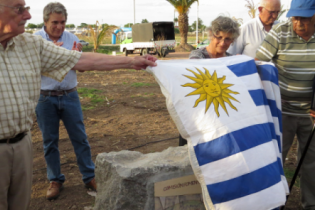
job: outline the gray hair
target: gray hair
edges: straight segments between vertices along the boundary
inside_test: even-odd
[[[232,19],[228,17],[223,16],[219,16],[211,22],[211,26],[206,29],[211,33],[209,34],[213,34],[217,35],[220,32],[231,33],[233,37],[233,39],[235,39],[240,35],[239,26],[237,22]]]
[[[67,14],[68,16],[66,8],[61,3],[57,2],[52,2],[45,6],[45,7],[43,11],[43,16],[44,22],[47,22],[49,19],[50,14],[55,13],[64,15],[66,20],[67,20]]]

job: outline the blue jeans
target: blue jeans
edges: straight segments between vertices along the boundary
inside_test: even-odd
[[[94,171],[95,167],[91,157],[91,153],[90,146],[88,142],[83,121],[83,116],[79,97],[77,91],[72,92],[61,96],[45,96],[41,94],[36,109],[37,122],[42,133],[43,139],[44,153],[47,166],[47,175],[49,180],[63,183],[65,180],[65,176],[61,174],[60,157],[58,146],[59,136],[59,125],[61,119],[64,124],[75,151],[78,166],[83,177],[82,177],[84,184],[89,182],[95,177]]]

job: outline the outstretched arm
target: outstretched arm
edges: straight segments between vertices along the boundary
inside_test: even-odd
[[[158,59],[150,55],[131,57],[112,56],[103,54],[95,53],[82,53],[82,54],[78,62],[73,68],[73,69],[80,70],[96,70],[105,71],[117,69],[135,69],[137,70],[144,69],[148,66],[156,66],[156,65],[155,61]]]

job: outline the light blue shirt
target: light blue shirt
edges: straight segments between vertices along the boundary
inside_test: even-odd
[[[73,88],[77,86],[77,78],[76,71],[74,70],[70,70],[67,74],[62,82],[59,82],[55,80],[45,76],[41,76],[41,89],[44,90],[68,90]],[[73,34],[69,32],[65,31],[64,31],[58,41],[59,42],[63,42],[63,44],[61,47],[71,50],[73,46],[74,41],[79,42],[79,39]],[[35,35],[39,35],[45,39],[49,41],[53,41],[49,38],[49,36],[46,32],[44,27],[39,31],[33,34]]]

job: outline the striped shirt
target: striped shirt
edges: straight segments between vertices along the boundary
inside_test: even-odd
[[[256,58],[263,61],[272,61],[278,69],[279,75],[279,83],[282,100],[282,112],[285,114],[303,117],[309,117],[309,112],[312,93],[312,85],[315,72],[315,40],[314,35],[307,41],[298,36],[293,30],[291,21],[289,20],[274,27],[269,33],[257,51]]]
[[[0,43],[0,139],[4,139],[13,137],[19,133],[30,130],[35,109],[40,93],[41,75],[43,75],[62,81],[67,73],[78,61],[81,56],[81,53],[64,49],[65,48],[58,47],[51,42],[46,41],[39,36],[24,33],[13,38],[7,43],[7,47],[4,49]]]

